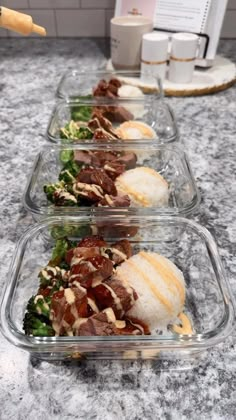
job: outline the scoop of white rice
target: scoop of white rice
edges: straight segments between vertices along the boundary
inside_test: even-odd
[[[137,293],[138,297],[133,307],[128,311],[127,315],[139,319],[149,326],[151,332],[157,329],[166,327],[172,321],[174,321],[177,316],[183,309],[185,301],[185,282],[182,272],[168,259],[154,252],[147,252],[141,251],[121,264],[116,270],[118,278],[125,278]]]
[[[118,90],[118,96],[122,98],[136,98],[140,99],[144,98],[145,95],[143,93],[141,89],[135,86],[124,84]],[[125,107],[127,109],[134,115],[134,118],[142,118],[145,113],[144,104],[142,103],[138,104],[136,103],[134,104],[126,104]]]
[[[117,131],[121,138],[125,140],[144,139],[154,139],[156,138],[156,134],[154,130],[147,124],[140,121],[127,121],[123,123],[117,128]]]
[[[131,200],[131,206],[142,207],[157,207],[167,206],[169,197],[168,184],[166,181],[158,172],[151,168],[145,167],[140,167],[126,171],[118,177],[116,179],[115,183],[116,187],[119,192],[124,194],[128,194]]]
[[[130,85],[126,84],[123,84],[118,90],[118,96],[122,97],[123,98],[133,97],[134,98],[140,98],[144,97],[144,95],[141,89],[135,86]]]

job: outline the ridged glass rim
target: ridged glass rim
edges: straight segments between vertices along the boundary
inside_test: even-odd
[[[196,185],[186,153],[182,149],[177,146],[150,144],[136,140],[127,142],[123,145],[122,141],[114,143],[100,143],[88,142],[83,144],[71,145],[64,145],[44,146],[36,156],[23,196],[23,204],[27,211],[34,214],[46,217],[49,216],[71,216],[87,214],[87,216],[99,216],[104,214],[109,215],[164,215],[178,215],[187,216],[193,212],[199,205],[201,200],[200,193]],[[148,148],[148,150],[167,150],[168,152],[177,156],[184,168],[186,176],[191,183],[194,193],[194,199],[186,206],[178,209],[176,208],[155,208],[149,207],[141,208],[135,207],[127,208],[113,207],[115,208],[99,207],[66,207],[47,206],[43,207],[37,206],[31,198],[31,191],[36,182],[44,156],[52,152],[56,152],[59,154],[61,150],[114,150],[114,149],[123,151],[134,148],[138,150]]]
[[[61,109],[76,106],[101,106],[105,105],[116,106],[121,106],[125,104],[135,104],[135,103],[139,104],[146,101],[145,99],[139,100],[123,99],[119,99],[119,101],[105,98],[106,99],[99,99],[99,101],[95,100],[84,100],[81,102],[77,102],[72,100],[60,101],[55,105],[50,118],[49,121],[46,132],[46,135],[49,141],[53,143],[58,143],[62,141],[62,140],[59,136],[55,136],[51,134],[53,125],[54,125],[54,121],[58,114]],[[159,144],[167,144],[175,142],[179,140],[179,131],[176,123],[176,119],[173,111],[171,107],[164,100],[160,99],[162,103],[165,107],[171,118],[175,132],[176,133],[167,138],[169,139],[156,138]],[[84,139],[79,141],[83,144]],[[155,139],[152,139],[154,143]]]
[[[16,328],[11,318],[10,310],[8,311],[18,278],[18,275],[28,240],[33,236],[56,223],[65,223],[64,219],[57,217],[47,219],[30,227],[18,241],[5,284],[1,306],[1,329],[4,336],[15,345],[30,351],[41,352],[47,352],[52,351],[57,352],[74,350],[75,346],[79,346],[80,350],[87,349],[91,345],[103,346],[102,349],[111,349],[110,345],[114,344],[118,345],[114,351],[123,350],[121,349],[130,344],[135,345],[142,345],[147,348],[150,344],[152,349],[163,350],[182,349],[202,350],[215,345],[224,340],[231,332],[234,326],[235,320],[235,305],[218,252],[216,244],[212,236],[208,230],[197,223],[191,220],[179,217],[163,216],[157,216],[155,217],[148,217],[144,220],[140,217],[134,217],[129,221],[135,224],[148,221],[154,223],[173,225],[180,224],[190,227],[195,230],[206,245],[210,257],[212,262],[212,266],[224,304],[226,319],[222,319],[214,329],[204,334],[181,335],[165,336],[134,336],[84,337],[80,336],[76,337],[33,337],[27,336]],[[65,220],[69,223],[86,222],[86,217],[69,217]],[[93,221],[106,221],[106,218],[94,218]],[[118,222],[122,220],[118,217],[113,219],[113,222]]]
[[[164,93],[161,79],[156,75],[151,74],[148,72],[141,72],[141,70],[117,70],[113,69],[113,70],[102,69],[91,71],[83,70],[79,70],[73,69],[65,72],[62,76],[57,87],[56,92],[56,97],[63,100],[69,100],[70,96],[66,96],[63,92],[63,85],[65,82],[66,78],[71,77],[79,77],[80,75],[89,79],[90,75],[94,76],[111,75],[120,75],[124,77],[127,75],[127,77],[131,77],[135,74],[142,75],[140,74],[145,74],[155,80],[158,91],[158,97],[162,98],[164,95]],[[151,94],[155,95],[155,92],[151,93]],[[91,86],[91,92],[93,87]]]

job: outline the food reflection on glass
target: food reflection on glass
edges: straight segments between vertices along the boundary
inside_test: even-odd
[[[106,207],[162,207],[168,205],[169,195],[169,187],[167,181],[154,169],[144,166],[137,166],[137,157],[134,152],[118,151],[109,151],[63,150],[60,156],[64,165],[59,174],[59,179],[56,183],[44,185],[44,191],[48,200],[56,206],[77,206],[81,207],[85,206]]]
[[[46,267],[42,268],[39,273],[39,288],[36,294],[31,297],[27,305],[23,326],[26,335],[41,336],[96,336],[160,334],[167,329],[172,333],[185,334],[192,334],[192,327],[187,315],[183,313],[185,302],[185,282],[182,272],[169,259],[154,252],[141,251],[135,254],[128,239],[124,239],[112,244],[107,243],[101,236],[84,237],[80,242],[74,242],[66,238],[62,238],[57,241],[53,250],[51,259]]]

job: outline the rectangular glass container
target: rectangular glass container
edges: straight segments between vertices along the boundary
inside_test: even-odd
[[[112,101],[106,98],[102,101],[71,102],[73,101],[58,103],[54,109],[47,128],[47,136],[50,141],[57,144],[64,143],[84,143],[86,140],[73,138],[61,140],[61,129],[72,120],[77,121],[81,119],[81,114],[84,114],[85,109],[89,110],[90,115],[95,108],[99,111],[102,111],[106,108],[112,116],[112,124],[114,129],[117,129],[122,122],[122,115],[124,109],[129,112],[129,121],[143,123],[149,126],[152,130],[153,138],[145,141],[154,142],[161,144],[165,144],[172,143],[179,140],[179,135],[178,130],[173,112],[169,106],[162,100],[156,100],[150,97],[146,100],[128,100]],[[86,117],[85,119],[89,120],[91,117]],[[113,142],[117,142],[114,138]]]
[[[146,72],[141,73],[140,71],[111,70],[89,71],[91,72],[86,71],[68,70],[62,77],[59,83],[56,93],[57,97],[64,100],[82,100],[93,95],[93,91],[97,87],[98,83],[102,80],[108,83],[112,79],[118,79],[122,85],[127,85],[138,88],[133,91],[134,96],[122,96],[122,98],[131,99],[144,99],[144,96],[148,96],[155,95],[156,98],[161,98],[163,95],[163,91],[161,81],[158,76],[154,76]]]
[[[161,360],[184,360],[190,357],[197,357],[202,351],[223,341],[231,333],[235,319],[234,307],[216,245],[211,235],[205,228],[190,220],[178,217],[166,216],[160,216],[143,218],[136,217],[121,217],[88,219],[84,217],[52,218],[35,225],[26,232],[17,245],[6,282],[1,309],[1,329],[6,338],[15,345],[30,352],[35,356],[44,359],[98,358],[102,359],[113,358],[127,359],[134,358],[149,358]],[[191,321],[194,333],[188,334],[178,334],[167,330],[160,334],[136,336],[92,336],[40,337],[26,336],[22,329],[22,323],[28,299],[38,290],[38,274],[41,268],[46,265],[51,256],[52,248],[55,242],[53,238],[58,231],[62,237],[64,231],[70,239],[80,241],[84,236],[84,224],[88,224],[92,233],[99,226],[106,226],[106,230],[101,231],[104,237],[110,244],[117,240],[127,238],[131,243],[134,253],[144,250],[156,252],[170,259],[183,272],[186,286],[186,295],[184,311]]]
[[[156,214],[189,215],[198,207],[200,200],[200,196],[194,180],[186,154],[183,151],[176,147],[159,146],[155,143],[151,144],[143,143],[137,142],[126,142],[125,146],[120,143],[115,145],[111,143],[88,143],[66,147],[58,146],[44,148],[37,156],[23,198],[25,208],[32,214],[35,220],[38,220],[48,216],[74,216],[83,214],[90,215],[98,215],[105,214],[108,216],[115,214],[140,214],[145,215]],[[158,207],[156,201],[149,201],[149,204],[144,207],[137,207],[134,203],[129,207],[56,206],[48,201],[43,190],[44,185],[57,182],[59,174],[62,169],[63,165],[61,161],[62,154],[66,151],[74,154],[80,150],[87,153],[108,151],[109,152],[134,152],[137,157],[136,167],[147,167],[155,170],[168,182],[168,201],[162,201],[162,206]],[[154,200],[156,193],[154,191],[149,194],[149,200]],[[152,191],[153,185],[146,185],[145,189]]]

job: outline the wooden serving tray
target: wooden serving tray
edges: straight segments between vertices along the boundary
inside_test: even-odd
[[[236,81],[236,67],[234,63],[227,59],[217,55],[213,67],[205,69],[197,67],[194,71],[193,81],[191,83],[181,84],[173,83],[166,79],[163,83],[164,92],[166,96],[193,96],[204,95],[218,92],[226,89],[233,85]],[[155,88],[150,85],[145,85],[145,83],[138,78],[130,78],[129,83],[139,87],[145,92],[149,93]],[[107,70],[114,70],[110,59],[107,64]],[[125,81],[127,84],[127,77]]]

